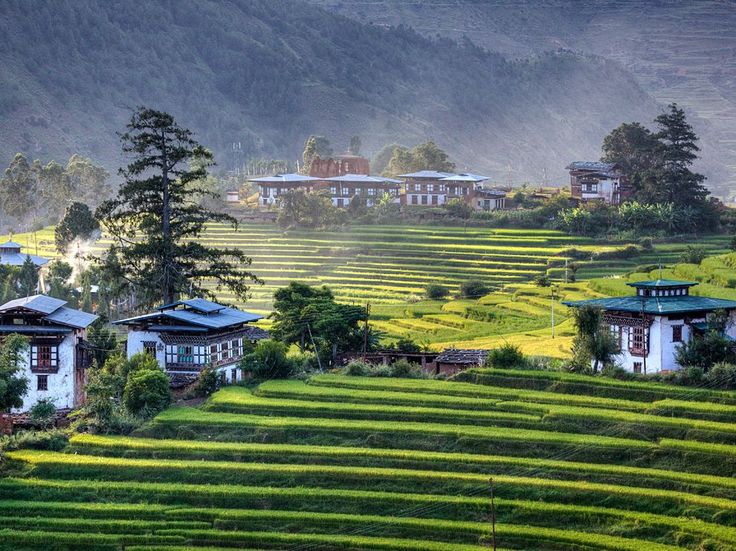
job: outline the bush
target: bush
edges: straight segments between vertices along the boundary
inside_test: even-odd
[[[443,285],[437,284],[428,284],[425,291],[427,298],[434,300],[440,300],[446,298],[449,294],[449,289]]]
[[[209,396],[215,392],[220,388],[220,378],[216,370],[210,366],[208,366],[201,370],[197,379],[191,389],[191,396],[194,397],[203,398]]]
[[[478,298],[488,293],[491,289],[485,282],[478,280],[469,280],[462,283],[460,287],[460,293],[463,298]]]
[[[683,263],[695,264],[699,264],[706,258],[707,254],[706,250],[703,246],[695,245],[687,245],[686,249],[685,249],[678,260]]]
[[[56,413],[56,407],[51,399],[42,399],[32,406],[29,412],[31,420],[34,424],[43,427],[49,426],[52,422]]]
[[[712,388],[718,388],[726,390],[732,390],[736,389],[736,365],[731,363],[720,362],[713,365],[705,375],[705,379]]]
[[[400,359],[390,364],[390,376],[400,378],[423,378],[424,375],[419,364],[413,363],[404,359]]]
[[[361,360],[351,360],[347,365],[345,369],[345,374],[351,376],[369,376],[374,367],[372,364],[365,362]]]
[[[539,274],[534,278],[534,282],[536,286],[545,288],[551,286],[551,282],[549,277],[545,274]]]
[[[169,377],[157,367],[156,369],[137,369],[129,374],[123,393],[123,402],[127,410],[134,415],[140,415],[144,417],[152,417],[170,405],[172,400]]]
[[[417,353],[421,352],[421,346],[414,341],[406,337],[402,337],[397,340],[392,348],[398,351],[405,353]]]
[[[244,357],[240,366],[243,370],[251,372],[255,377],[262,378],[287,378],[293,373],[294,367],[293,361],[287,357],[287,346],[279,341],[271,340],[261,340],[252,352]]]
[[[518,346],[509,343],[505,343],[501,347],[490,350],[486,359],[485,366],[490,367],[503,369],[522,368],[526,366],[526,358]]]
[[[68,436],[62,431],[55,429],[41,431],[22,431],[10,436],[0,438],[0,451],[9,451],[21,449],[29,449],[59,451],[65,448],[68,443]]]

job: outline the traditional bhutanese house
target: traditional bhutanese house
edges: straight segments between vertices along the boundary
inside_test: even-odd
[[[482,189],[480,188],[475,190],[472,196],[472,205],[476,210],[483,211],[503,210],[505,207],[506,193],[502,191],[489,189]]]
[[[205,366],[212,366],[218,370],[223,381],[235,382],[243,378],[236,367],[244,354],[244,346],[249,342],[253,343],[269,336],[266,331],[250,324],[259,320],[262,316],[222,305],[196,297],[166,305],[154,312],[114,322],[128,327],[127,352],[128,358],[139,352],[147,352],[156,358],[159,364],[170,376],[174,385],[179,386],[194,380]]]
[[[705,325],[709,314],[717,310],[726,310],[732,322],[736,320],[736,301],[691,295],[690,288],[698,284],[693,282],[660,279],[660,280],[629,283],[636,291],[632,296],[605,298],[580,301],[564,302],[567,306],[576,307],[591,305],[604,309],[604,322],[615,337],[620,347],[620,352],[615,358],[616,362],[629,372],[640,373],[653,373],[680,369],[676,359],[677,348]],[[736,337],[736,329],[733,324],[727,329],[727,336]]]
[[[79,406],[84,400],[84,388],[86,384],[86,370],[89,365],[89,351],[85,340],[87,327],[97,319],[95,315],[67,307],[65,301],[43,295],[35,295],[10,301],[0,306],[0,341],[11,334],[21,334],[29,339],[29,349],[24,355],[23,374],[29,381],[28,390],[23,399],[23,406],[16,411],[26,411],[42,399],[49,399],[60,410]]]
[[[441,206],[454,199],[461,199],[475,208],[479,208],[475,200],[477,192],[480,188],[481,183],[489,179],[488,177],[469,173],[458,174],[425,170],[401,175],[405,180],[405,200],[407,205]],[[487,198],[489,210],[491,208],[490,193]],[[494,193],[493,205],[496,206],[496,198]],[[480,208],[484,206],[482,197]]]
[[[348,174],[358,174],[369,175],[370,171],[369,160],[361,156],[348,153],[328,158],[317,158],[311,161],[309,175],[321,179],[325,179]]]
[[[569,164],[566,168],[570,174],[571,196],[581,201],[600,200],[612,205],[619,205],[631,197],[633,189],[625,175],[618,164],[593,161],[577,161]]]
[[[301,174],[293,173],[287,174],[279,174],[272,176],[256,178],[248,180],[258,186],[259,190],[259,201],[258,203],[260,207],[268,207],[277,203],[278,199],[286,193],[299,190],[307,192],[311,192],[321,179]]]
[[[483,366],[488,355],[489,350],[475,349],[446,349],[435,358],[435,374],[444,374],[451,375],[469,368]]]
[[[225,201],[228,203],[238,203],[240,200],[239,195],[239,191],[236,189],[231,189],[226,191],[225,196]]]
[[[39,256],[31,255],[22,252],[22,245],[15,242],[9,241],[0,245],[0,264],[12,266],[22,266],[29,256],[33,262],[38,268],[48,263],[48,259]]]
[[[365,206],[371,207],[387,193],[395,202],[399,200],[401,181],[385,177],[371,176],[360,174],[345,174],[345,175],[328,178],[324,180],[333,204],[338,207],[348,207],[354,198],[359,197],[365,200]]]

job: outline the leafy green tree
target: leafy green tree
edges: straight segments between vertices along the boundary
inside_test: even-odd
[[[350,138],[348,150],[351,154],[355,155],[359,155],[361,150],[362,142],[360,136],[356,135]]]
[[[510,343],[505,343],[501,346],[490,350],[484,364],[488,367],[504,369],[523,368],[528,364],[526,358],[519,347]]]
[[[467,220],[471,218],[474,210],[467,202],[459,198],[455,198],[447,202],[444,206],[444,208],[450,216],[463,220]]]
[[[252,372],[255,377],[268,379],[275,378],[280,379],[289,377],[292,373],[294,369],[294,363],[287,356],[288,347],[284,343],[274,340],[263,340],[258,343],[253,351],[245,356],[239,365],[244,370]]]
[[[64,261],[56,259],[48,263],[46,280],[49,286],[48,294],[53,297],[63,300],[68,301],[72,300],[72,287],[70,283],[73,271],[73,267]]]
[[[206,175],[206,163],[202,162],[198,168],[189,168],[194,159],[210,161],[212,155],[193,139],[190,131],[179,126],[171,115],[140,106],[133,115],[125,133],[121,136],[123,152],[133,155],[133,161],[121,173],[125,180],[116,198],[103,202],[95,215],[118,244],[119,265],[123,275],[133,286],[140,305],[149,306],[161,302],[168,303],[185,293],[215,298],[215,291],[226,287],[235,297],[245,300],[251,282],[260,282],[247,268],[252,261],[238,249],[211,247],[196,240],[208,222],[224,222],[237,226],[236,221],[229,215],[211,212],[197,204],[197,198],[210,193],[198,185]],[[216,282],[215,289],[202,285],[205,280]]]
[[[707,329],[701,334],[694,334],[689,341],[681,344],[676,351],[676,360],[679,365],[699,367],[706,371],[716,364],[723,363],[736,363],[736,350],[734,350],[733,343],[725,333],[731,323],[727,311],[719,310],[707,315]]]
[[[400,146],[395,147],[388,165],[387,172],[391,175],[396,175],[423,170],[433,170],[437,171],[450,172],[455,169],[455,164],[451,162],[446,152],[440,148],[432,141],[428,141],[414,147],[410,150]]]
[[[640,187],[642,177],[651,173],[657,167],[659,151],[659,142],[649,129],[637,122],[621,124],[604,138],[602,149],[603,154],[601,160],[605,162],[616,163],[620,165],[624,173],[628,175],[636,187]]]
[[[303,161],[303,165],[302,169],[305,174],[309,174],[311,167],[313,161],[318,158],[326,158],[332,155],[333,151],[328,139],[324,136],[311,135],[305,142],[304,150],[302,155]]]
[[[127,378],[123,393],[123,402],[128,412],[148,418],[152,417],[170,405],[172,398],[169,378],[156,364],[156,368],[142,367],[130,372]]]
[[[99,229],[99,225],[92,212],[86,204],[78,202],[73,202],[67,207],[62,219],[55,229],[55,244],[57,249],[61,254],[66,253],[68,247],[76,238],[89,239]]]
[[[272,315],[273,323],[271,334],[277,339],[287,344],[297,343],[302,351],[309,349],[323,356],[334,355],[338,350],[343,351],[358,350],[362,348],[365,334],[362,325],[367,319],[367,312],[365,307],[336,303],[332,291],[325,286],[317,287],[297,282],[291,282],[288,286],[277,290],[274,294],[274,311]]]
[[[109,197],[111,193],[111,188],[109,182],[109,173],[101,166],[95,165],[90,159],[75,154],[70,157],[64,170],[67,179],[69,187],[73,194],[72,197],[79,199],[81,203],[92,205],[97,205],[103,200]]]
[[[23,404],[23,398],[28,389],[28,380],[22,374],[22,370],[29,347],[28,338],[18,334],[10,334],[0,344],[0,412],[7,412],[12,408],[20,408]]]
[[[464,282],[460,286],[460,295],[464,298],[478,298],[488,293],[491,289],[485,282],[478,280],[469,280]]]
[[[613,335],[603,324],[603,314],[600,308],[590,305],[586,305],[581,307],[573,309],[573,319],[577,332],[573,340],[573,364],[576,369],[587,370],[592,366],[592,372],[597,373],[600,368],[611,364],[614,356],[619,352],[619,347]]]
[[[51,399],[40,399],[30,408],[29,412],[31,420],[34,424],[46,428],[51,425],[57,410],[56,407]]]
[[[39,164],[35,167],[38,174],[38,189],[41,202],[48,211],[48,216],[53,220],[57,220],[60,214],[75,195],[72,190],[69,184],[69,180],[62,165],[53,160],[44,166]]]
[[[21,267],[18,278],[21,296],[27,297],[36,294],[38,287],[39,278],[38,275],[38,269],[28,254]]]
[[[37,186],[37,179],[27,159],[22,153],[18,153],[5,171],[4,177],[0,181],[0,210],[9,216],[21,219],[30,213],[37,200],[36,194]]]
[[[449,288],[440,284],[432,283],[427,285],[425,289],[425,293],[428,299],[435,300],[441,300],[449,296]]]
[[[280,209],[277,222],[282,227],[300,227],[314,229],[324,228],[344,221],[345,213],[333,205],[329,197],[320,193],[308,193],[299,190],[288,192],[280,197]]]
[[[390,161],[394,154],[394,151],[398,148],[405,150],[409,149],[404,146],[394,143],[383,146],[374,156],[371,161],[371,169],[374,174],[390,175],[387,171]]]
[[[94,365],[101,368],[112,355],[119,352],[119,348],[115,332],[99,320],[98,320],[89,327],[87,334],[87,339],[91,348],[91,355]]]

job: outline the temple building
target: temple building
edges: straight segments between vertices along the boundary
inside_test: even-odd
[[[571,196],[580,201],[603,201],[608,204],[619,205],[625,202],[632,196],[633,188],[618,164],[593,161],[576,161],[569,164],[566,168],[570,174]]]
[[[22,245],[13,241],[9,241],[0,245],[0,264],[14,266],[22,266],[28,257],[30,257],[32,262],[38,267],[40,267],[48,263],[48,259],[38,256],[32,255],[22,252]]]
[[[156,358],[159,364],[171,378],[173,386],[180,386],[193,381],[205,366],[211,366],[217,369],[223,382],[236,382],[243,377],[238,371],[238,365],[245,353],[248,344],[269,337],[266,331],[250,324],[259,320],[262,316],[222,305],[199,298],[175,302],[161,307],[155,312],[113,322],[113,324],[128,326],[128,335],[126,347],[128,358],[139,352],[147,352]]]
[[[370,175],[370,168],[368,159],[361,156],[346,153],[328,158],[317,158],[313,159],[310,165],[309,175],[316,178],[324,179],[351,174],[355,174]]]
[[[615,357],[615,362],[627,371],[635,373],[654,373],[681,369],[676,360],[677,348],[695,334],[708,329],[708,315],[718,310],[726,311],[731,322],[726,329],[726,336],[736,339],[736,301],[691,295],[689,290],[698,283],[692,282],[660,279],[658,280],[627,283],[636,290],[634,295],[628,296],[564,302],[566,306],[575,307],[590,305],[604,309],[603,320],[619,343],[619,352]]]

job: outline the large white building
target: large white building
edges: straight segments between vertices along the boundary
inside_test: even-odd
[[[636,290],[636,295],[579,301],[564,302],[567,306],[578,307],[591,304],[604,310],[604,321],[618,341],[620,350],[615,359],[618,365],[632,373],[654,373],[681,369],[676,360],[677,349],[697,332],[707,330],[707,315],[719,310],[727,311],[731,321],[726,330],[726,335],[736,340],[736,301],[691,295],[690,288],[698,284],[692,281],[657,280],[628,283]]]
[[[0,306],[0,339],[11,334],[21,334],[30,340],[29,350],[25,353],[23,374],[28,380],[28,390],[18,411],[26,411],[43,398],[51,400],[58,409],[69,409],[79,406],[84,400],[84,388],[86,384],[86,370],[89,364],[89,355],[85,339],[87,327],[97,319],[96,315],[68,308],[65,301],[43,295],[37,295],[11,301]]]
[[[238,373],[238,364],[243,357],[246,345],[269,336],[267,331],[249,324],[260,320],[262,316],[218,304],[199,298],[174,302],[164,306],[154,312],[114,322],[128,327],[127,354],[129,358],[140,352],[150,353],[171,378],[175,387],[193,381],[205,366],[211,366],[217,369],[224,382],[235,382],[242,379],[242,373]]]

